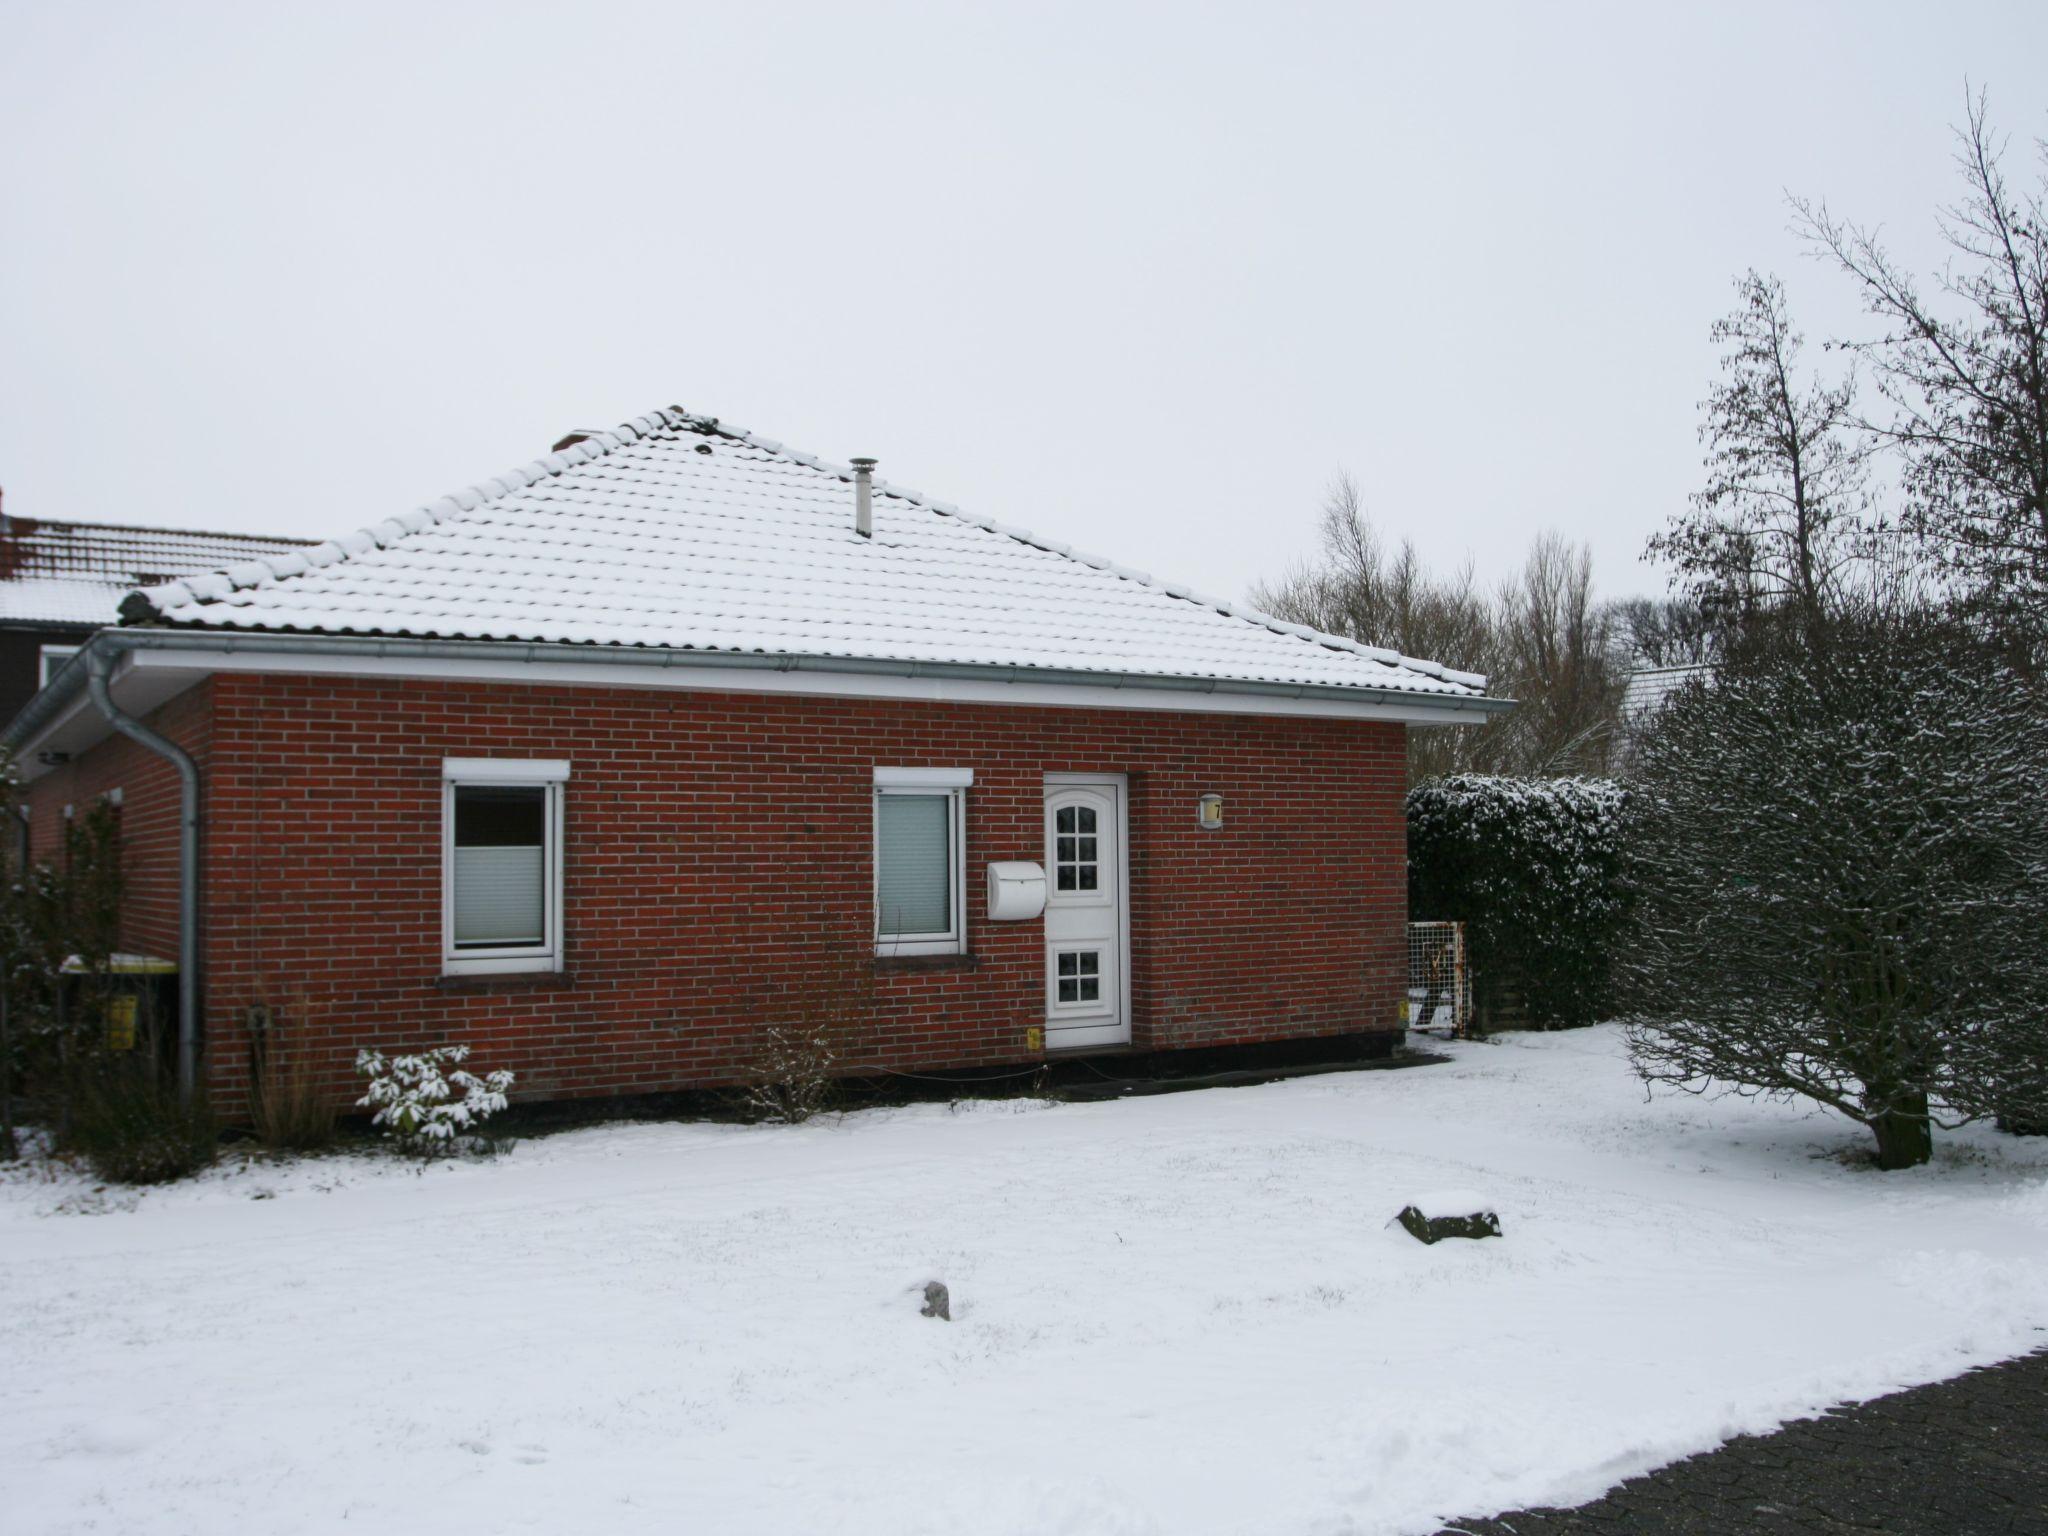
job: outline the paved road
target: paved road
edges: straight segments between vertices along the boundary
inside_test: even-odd
[[[1651,1536],[1801,1536],[1836,1536],[2013,1536],[2017,1533],[2048,1533],[2048,1352],[1794,1423],[1771,1435],[1739,1438],[1722,1447],[1620,1485],[1598,1501],[1572,1510],[1536,1510],[1453,1522],[1444,1532],[1481,1536],[1552,1536],[1638,1532]]]

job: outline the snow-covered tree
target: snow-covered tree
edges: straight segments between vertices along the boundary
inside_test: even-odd
[[[1932,1129],[1989,1115],[2036,1124],[2048,1117],[2048,758],[2048,716],[2018,677],[1949,626],[1890,620],[1839,621],[1830,645],[1791,644],[1722,669],[1713,686],[1691,685],[1662,713],[1637,762],[1631,851],[1639,933],[1621,963],[1634,1061],[1644,1079],[1691,1088],[1808,1096],[1871,1128],[1882,1168],[1910,1167],[1930,1157]]]

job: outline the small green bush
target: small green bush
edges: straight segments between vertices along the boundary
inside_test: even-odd
[[[146,1066],[124,1062],[93,1064],[78,1071],[72,1084],[69,1125],[63,1140],[64,1149],[83,1156],[105,1181],[124,1184],[155,1184],[186,1177],[212,1164],[217,1156],[219,1126],[203,1095],[182,1102],[175,1087]]]
[[[490,1140],[481,1132],[485,1122],[508,1107],[508,1093],[516,1078],[512,1071],[501,1069],[480,1077],[460,1067],[471,1051],[465,1043],[431,1048],[415,1054],[387,1057],[381,1050],[359,1050],[356,1064],[368,1087],[356,1106],[373,1110],[371,1125],[384,1130],[398,1150],[428,1159]]]
[[[1613,781],[1588,778],[1529,779],[1460,774],[1418,784],[1407,796],[1410,916],[1415,920],[1463,920],[1482,1019],[1518,997],[1529,1023],[1544,1027],[1581,1026],[1607,1017],[1613,1005],[1613,961],[1631,915],[1623,853],[1627,792]]]

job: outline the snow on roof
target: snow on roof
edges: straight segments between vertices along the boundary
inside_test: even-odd
[[[854,532],[853,471],[676,407],[647,415],[429,505],[306,550],[245,560],[219,573],[150,587],[122,605],[128,621],[235,629],[549,642],[1034,667],[1138,675],[1356,687],[1453,697],[1482,695],[1486,679],[1291,624],[1150,576],[876,480],[872,540]]]
[[[123,595],[140,585],[159,583],[189,572],[209,570],[306,546],[314,541],[253,535],[10,518],[0,522],[0,624],[15,622],[108,625],[114,623]]]

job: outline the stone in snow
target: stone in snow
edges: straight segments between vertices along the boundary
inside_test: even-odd
[[[920,1315],[950,1321],[950,1300],[948,1288],[942,1282],[930,1281],[924,1288],[924,1303]]]
[[[1416,1205],[1411,1204],[1403,1208],[1395,1218],[1410,1234],[1427,1245],[1451,1237],[1473,1238],[1496,1237],[1502,1235],[1497,1215],[1491,1210],[1478,1210],[1462,1215],[1427,1215]]]

